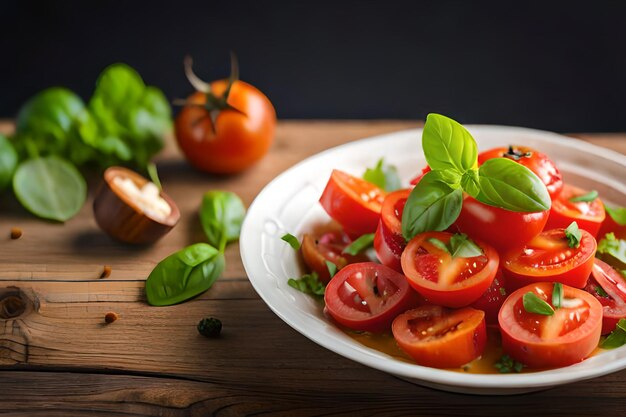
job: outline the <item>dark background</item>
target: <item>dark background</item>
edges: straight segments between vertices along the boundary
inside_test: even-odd
[[[228,75],[228,53],[231,49],[239,55],[241,78],[257,86],[271,98],[280,118],[386,118],[423,119],[428,112],[440,112],[466,123],[487,123],[520,125],[564,132],[585,131],[626,131],[626,2],[573,2],[518,4],[507,2],[404,2],[391,0],[378,2],[349,1],[269,2],[200,1],[163,3],[122,1],[0,2],[0,117],[13,117],[22,103],[35,92],[52,85],[65,85],[88,99],[98,73],[109,64],[121,60],[136,68],[147,83],[161,87],[169,99],[184,97],[192,91],[183,75],[182,61],[185,54],[194,55],[196,72],[208,80]]]

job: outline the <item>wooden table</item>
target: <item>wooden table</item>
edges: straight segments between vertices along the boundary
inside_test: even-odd
[[[186,245],[204,240],[197,213],[203,191],[217,188],[235,191],[248,206],[265,184],[282,171],[306,157],[330,147],[363,137],[415,127],[418,123],[389,121],[284,121],[279,124],[273,149],[264,160],[243,174],[230,177],[214,177],[194,171],[181,158],[174,145],[170,143],[158,163],[164,187],[181,208],[182,220],[172,233],[153,246],[140,248],[117,244],[99,231],[91,212],[91,197],[78,216],[64,225],[38,221],[19,207],[8,193],[0,201],[0,298],[15,293],[28,300],[27,310],[18,317],[0,321],[0,414],[55,416],[84,415],[122,416],[135,415],[173,416],[236,415],[269,412],[285,415],[354,414],[473,415],[542,414],[549,410],[568,415],[616,415],[626,407],[626,371],[530,395],[502,397],[483,397],[452,394],[420,387],[345,359],[309,341],[275,316],[253,290],[242,267],[237,243],[228,247],[226,272],[209,291],[192,301],[176,306],[160,308],[147,306],[143,291],[145,278],[159,260]],[[195,324],[205,316],[218,316],[224,323],[222,338],[211,340],[198,335]],[[593,143],[626,153],[626,134],[576,135]],[[8,231],[15,226],[24,230],[19,240],[10,240]],[[120,318],[110,325],[103,324],[106,312],[116,312]],[[112,267],[111,277],[100,279],[104,264]],[[10,131],[10,124],[3,123],[0,131]]]

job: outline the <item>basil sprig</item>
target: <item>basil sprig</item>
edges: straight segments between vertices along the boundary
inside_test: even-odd
[[[466,258],[479,256],[483,254],[482,249],[465,234],[461,234],[457,233],[452,236],[447,244],[436,238],[430,238],[427,240],[435,246],[451,255],[454,259],[454,257]]]
[[[146,280],[145,289],[148,303],[155,306],[166,306],[179,303],[192,298],[209,289],[222,273],[225,267],[224,251],[227,244],[238,239],[245,214],[245,208],[239,197],[235,193],[224,191],[210,191],[204,194],[200,212],[200,218],[208,243],[199,243],[193,244],[170,255],[157,264]]]
[[[595,189],[585,194],[570,198],[569,201],[572,202],[591,202],[598,198],[598,193]]]
[[[536,212],[550,209],[551,201],[545,185],[534,173],[524,166],[506,158],[495,158],[487,161],[477,168],[477,145],[470,133],[460,123],[441,115],[432,113],[427,116],[422,138],[422,145],[426,161],[432,170],[425,175],[410,194],[404,209],[402,220],[402,229],[405,239],[409,240],[417,234],[426,231],[439,231],[447,229],[457,218],[461,210],[463,191],[485,204],[517,212]]]
[[[605,209],[607,214],[619,225],[621,226],[625,226],[626,224],[626,207],[618,207],[612,208],[605,205]]]
[[[626,319],[621,318],[618,322],[614,330],[600,343],[600,347],[604,349],[613,349],[622,346],[626,343]]]
[[[378,186],[380,188],[388,192],[391,192],[400,189],[402,186],[400,178],[398,174],[397,169],[394,165],[385,164],[384,158],[380,158],[374,168],[367,168],[363,175],[363,179]]]
[[[365,234],[361,236],[355,240],[349,245],[343,249],[342,253],[354,256],[362,252],[373,245],[375,234],[371,233],[369,234]]]

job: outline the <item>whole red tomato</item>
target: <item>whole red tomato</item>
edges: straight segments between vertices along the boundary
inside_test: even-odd
[[[226,80],[218,80],[208,84],[201,81],[191,72],[190,61],[186,61],[187,76],[194,86],[200,90],[190,96],[175,121],[175,134],[179,145],[188,161],[197,168],[206,172],[220,174],[237,173],[247,168],[264,156],[268,151],[273,139],[276,122],[276,113],[269,99],[255,87],[242,81],[232,79]],[[233,73],[238,72],[233,61]]]

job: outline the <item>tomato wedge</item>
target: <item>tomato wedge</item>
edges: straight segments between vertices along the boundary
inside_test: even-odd
[[[603,317],[602,334],[607,334],[614,330],[618,321],[622,318],[626,318],[626,283],[617,271],[609,265],[599,259],[595,259],[592,273],[585,290],[594,296],[603,306]]]
[[[330,275],[326,261],[333,262],[339,270],[350,263],[363,262],[367,260],[367,256],[361,255],[351,256],[342,252],[351,242],[350,238],[344,233],[339,231],[333,231],[325,233],[316,239],[313,235],[305,234],[302,239],[301,250],[305,264],[313,271],[317,273],[320,280],[325,283],[329,283]]]
[[[548,220],[545,226],[546,230],[558,228],[565,228],[575,220],[580,228],[586,230],[595,238],[597,236],[601,226],[606,216],[604,206],[601,200],[597,198],[590,202],[572,202],[570,199],[587,194],[587,191],[571,185],[565,184],[561,193],[557,198],[553,200]]]
[[[399,272],[402,272],[401,261],[401,256],[403,251],[406,246],[406,242],[402,234],[402,227],[401,222],[404,206],[411,191],[406,189],[392,192],[388,194],[383,203],[381,215],[374,239],[374,246],[377,256],[381,263]]]
[[[544,282],[529,285],[519,289],[510,295],[502,306],[499,315],[499,323],[501,331],[503,350],[514,359],[532,368],[557,367],[570,365],[581,361],[590,355],[598,345],[602,328],[602,306],[598,300],[589,293],[563,284],[563,304],[550,316],[527,312],[523,305],[523,295],[531,292],[552,306],[553,283]]]
[[[489,288],[484,292],[480,298],[471,305],[471,307],[485,312],[485,319],[488,325],[498,325],[498,317],[499,311],[508,294],[506,290],[505,280],[500,268],[499,267],[495,277]]]
[[[589,232],[581,229],[581,236],[579,248],[570,248],[563,229],[554,229],[543,232],[520,250],[514,250],[505,254],[501,263],[506,279],[508,289],[513,290],[528,284],[547,281],[552,282],[558,282],[578,288],[584,288],[593,266],[593,261],[597,246],[596,242]]]
[[[478,155],[478,164],[480,165],[489,159],[501,157],[510,159],[526,167],[538,176],[545,185],[552,200],[557,197],[563,188],[563,183],[562,176],[554,163],[548,156],[529,147],[512,145],[514,146],[507,147],[494,148],[483,152]]]
[[[349,265],[339,271],[330,281],[325,292],[326,311],[330,314],[335,321],[353,330],[380,332],[388,330],[394,318],[403,311],[415,306],[418,299],[417,294],[411,289],[403,275],[385,266],[371,262],[363,262]]]
[[[400,315],[393,321],[392,328],[393,335],[399,347],[415,360],[420,365],[442,368],[450,368],[459,367],[470,362],[482,354],[487,340],[485,319],[482,311],[469,308],[453,310],[433,305],[424,305]]]
[[[482,255],[468,258],[460,257],[452,257],[450,253],[433,244],[432,239],[436,239],[447,245],[453,234],[445,232],[427,232],[415,236],[408,244],[401,257],[402,268],[412,287],[430,302],[438,305],[455,308],[469,305],[480,298],[483,293],[489,288],[498,270],[499,256],[493,248],[483,243],[474,241],[483,251]]]
[[[320,203],[327,213],[343,227],[350,237],[355,238],[368,233],[374,233],[377,227],[383,203],[386,193],[377,186],[359,178],[338,170],[333,170],[329,180],[320,198]]]
[[[458,230],[465,233],[494,247],[499,251],[503,251],[522,246],[536,236],[543,230],[548,218],[549,211],[537,212],[514,212],[484,204],[469,196],[465,196],[460,214],[454,224]]]

